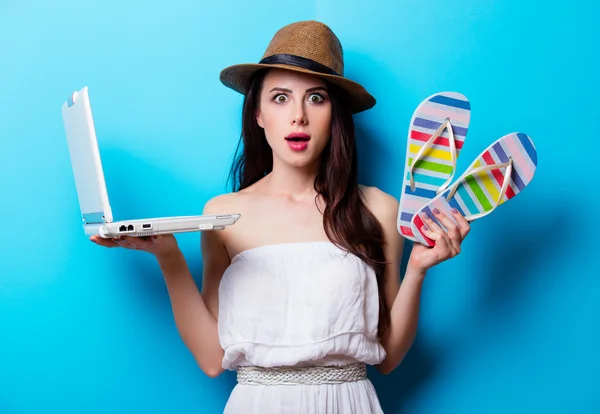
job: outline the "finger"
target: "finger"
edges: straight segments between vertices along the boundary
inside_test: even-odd
[[[129,243],[125,238],[126,237],[118,237],[114,239],[114,240],[117,245],[124,248],[130,249],[131,247]]]
[[[437,242],[442,236],[441,232],[436,232],[432,230],[428,227],[427,223],[425,223],[421,228],[420,230],[430,239]]]
[[[452,208],[451,211],[458,223],[459,229],[461,236],[463,240],[469,232],[471,227],[470,224],[462,214],[456,208]]]
[[[446,215],[436,208],[435,207],[432,211],[438,221],[446,227],[449,239],[452,246],[453,250],[459,252],[460,250],[460,245],[462,241],[462,237],[458,225]]]
[[[445,233],[444,229],[430,217],[428,213],[423,213],[422,216],[424,223],[428,226],[429,230],[440,233]]]
[[[149,245],[151,242],[140,237],[123,237],[122,244],[125,247],[135,250],[146,250]]]
[[[454,247],[454,246],[447,234],[443,234],[439,241],[436,242],[436,246],[439,250],[439,254],[438,259],[443,260],[447,258],[451,258],[457,255],[458,253]]]
[[[116,243],[122,247],[129,249],[134,249],[133,245],[131,243],[130,238],[125,236],[122,236],[117,239],[116,238]]]
[[[455,234],[456,236],[460,235],[459,231],[459,227],[457,223],[456,223],[445,214],[436,208],[435,207],[432,211],[437,220],[446,227],[447,231],[449,235]]]
[[[437,246],[437,242],[443,239],[448,237],[446,233],[443,228],[436,223],[426,212],[423,216],[423,220],[425,225],[421,228],[430,239],[435,241]]]
[[[110,239],[102,238],[95,235],[90,237],[90,241],[94,242],[94,243],[104,247],[110,247],[108,248],[118,247],[118,245],[114,240]]]
[[[128,249],[133,249],[134,247],[131,243],[131,238],[126,236],[118,236],[113,239],[118,246]]]
[[[457,255],[459,251],[460,247],[460,243],[458,243],[458,250],[455,246],[444,229],[433,220],[428,214],[424,213],[423,216],[423,220],[431,233],[431,237],[427,232],[426,234],[428,237],[436,242],[436,247],[439,247],[441,249],[440,254],[444,256],[448,255],[453,257]],[[456,227],[456,224],[453,225]]]
[[[430,230],[426,224],[420,229],[425,235],[435,242],[435,249],[437,249],[437,255],[438,259],[446,257],[452,257],[456,255],[455,251],[452,247],[452,244],[447,234],[440,228],[439,232]]]

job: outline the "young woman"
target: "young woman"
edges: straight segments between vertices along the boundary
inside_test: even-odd
[[[323,23],[308,21],[289,25],[277,31],[260,63],[227,67],[221,74],[222,83],[244,94],[242,141],[232,170],[234,192],[213,198],[205,205],[204,213],[241,212],[238,223],[222,231],[202,232],[203,284],[199,293],[174,236],[110,240],[91,238],[95,243],[108,247],[122,246],[155,254],[167,285],[178,330],[203,371],[212,378],[226,369],[237,370],[238,381],[224,411],[228,413],[380,413],[381,409],[374,388],[366,376],[366,365],[376,365],[381,372],[390,373],[402,360],[413,342],[417,326],[421,288],[427,269],[458,254],[470,225],[457,213],[458,224],[434,210],[438,220],[450,229],[446,232],[426,217],[429,237],[437,242],[433,248],[414,244],[401,286],[399,272],[403,242],[396,228],[398,200],[376,188],[360,186],[357,180],[357,158],[352,114],[371,108],[376,101],[363,87],[343,76],[342,47],[334,33]]]

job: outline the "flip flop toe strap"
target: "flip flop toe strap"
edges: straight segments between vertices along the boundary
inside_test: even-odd
[[[454,132],[449,118],[446,119],[440,126],[431,136],[427,142],[423,145],[414,157],[411,165],[409,169],[410,183],[410,187],[412,191],[415,191],[416,184],[415,183],[413,171],[417,163],[431,147],[435,141],[443,132],[447,127],[448,133],[450,150],[451,152],[452,170],[452,174],[436,192],[436,194],[440,194],[446,189],[453,179],[456,167],[456,162],[457,156]]]
[[[502,169],[505,169],[505,173],[503,179],[503,183],[497,199],[490,210],[475,214],[465,216],[466,221],[473,221],[493,212],[500,204],[508,189],[513,169],[513,160],[511,156],[507,162],[487,165],[475,168],[471,170],[453,185],[446,197],[446,201],[449,201],[455,194],[459,186],[465,182],[466,178],[470,176],[473,177],[479,173]]]

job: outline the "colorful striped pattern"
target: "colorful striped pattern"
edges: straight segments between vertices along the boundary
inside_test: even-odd
[[[464,95],[453,92],[444,92],[430,96],[421,103],[414,112],[409,128],[403,186],[401,195],[397,221],[398,230],[405,238],[416,241],[411,228],[411,221],[414,213],[436,196],[436,192],[452,174],[453,170],[447,129],[436,139],[430,148],[417,163],[413,171],[415,183],[415,190],[411,191],[410,185],[409,168],[413,162],[413,158],[446,119],[450,119],[454,132],[457,155],[457,159],[467,133],[470,120],[470,103]]]
[[[421,243],[431,246],[435,244],[420,231],[423,223],[419,215],[426,213],[439,225],[446,230],[444,226],[436,220],[431,211],[433,208],[437,208],[449,217],[453,218],[450,209],[455,208],[464,216],[468,216],[486,212],[491,210],[499,196],[505,177],[505,168],[478,173],[472,176],[469,171],[481,166],[507,162],[511,156],[513,160],[513,169],[507,190],[499,204],[501,204],[517,195],[529,184],[533,177],[537,166],[537,154],[533,141],[524,133],[512,133],[501,138],[492,144],[476,159],[462,176],[450,188],[457,186],[457,190],[450,200],[446,202],[446,197],[450,190],[449,189],[432,200],[418,212],[413,221],[412,229]]]

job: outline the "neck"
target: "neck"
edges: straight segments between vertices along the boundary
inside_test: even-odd
[[[296,200],[300,200],[307,196],[313,197],[315,194],[314,183],[318,172],[319,164],[319,159],[315,160],[312,164],[302,167],[291,166],[282,162],[275,157],[273,161],[273,170],[268,174],[266,182],[266,188],[267,192],[273,195],[281,195],[290,197]]]

